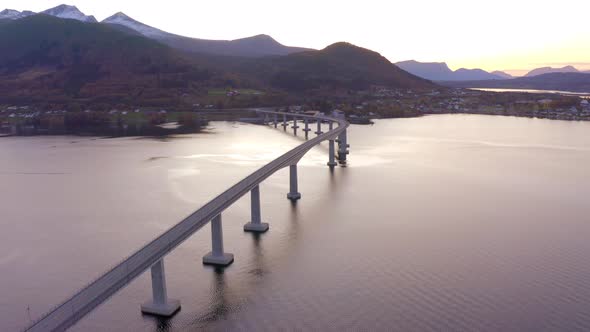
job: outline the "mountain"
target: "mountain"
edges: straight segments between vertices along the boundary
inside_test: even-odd
[[[293,91],[299,91],[325,89],[342,90],[340,89],[363,90],[375,85],[380,85],[392,88],[430,88],[437,87],[434,83],[411,74],[401,69],[376,52],[347,43],[341,42],[329,46],[322,50],[302,52],[280,57],[273,57],[261,59],[254,64],[249,64],[245,67],[250,76],[265,78],[274,86]]]
[[[98,23],[94,16],[88,16],[81,12],[77,7],[63,4],[56,7],[46,10],[40,13],[66,19],[72,19],[84,22],[93,23]]]
[[[106,25],[110,25],[122,31],[128,32],[131,30],[144,36],[153,39],[177,49],[192,53],[200,53],[247,57],[259,57],[275,55],[284,55],[311,50],[304,48],[286,46],[281,44],[268,35],[261,35],[235,40],[212,40],[192,38],[172,34],[137,21],[122,12],[119,12],[100,22]],[[85,15],[77,7],[62,4],[56,7],[41,12],[44,14],[66,19],[73,19],[84,22],[91,23],[97,23],[97,20],[92,16]],[[35,14],[29,11],[19,12],[15,10],[6,9],[0,12],[0,21],[20,19]]]
[[[271,37],[267,35],[259,35],[247,38],[232,40],[211,40],[191,38],[177,35],[166,32],[137,21],[123,13],[119,12],[101,22],[105,24],[124,26],[138,32],[147,37],[157,40],[174,48],[193,53],[199,53],[251,57],[257,57],[273,55],[285,55],[310,50],[303,48],[285,46],[279,43]]]
[[[514,78],[513,76],[509,74],[502,71],[494,71],[490,74],[503,78],[504,79],[510,79]]]
[[[0,53],[0,104],[89,105],[103,109],[121,104],[127,105],[172,107],[210,100],[208,89],[229,87],[264,90],[266,95],[257,98],[264,102],[277,104],[285,101],[284,97],[316,96],[322,99],[347,95],[356,90],[365,90],[377,85],[405,89],[430,89],[439,87],[433,83],[403,71],[378,53],[346,43],[337,43],[319,51],[308,51],[281,56],[253,57],[239,57],[200,53],[188,54],[149,38],[121,25],[95,24],[43,15],[33,15],[19,20],[10,20],[0,25],[0,43],[3,49]],[[268,37],[253,38],[262,43],[268,42]]]
[[[119,12],[103,20],[101,23],[108,24],[119,25],[124,26],[133,30],[147,37],[156,39],[161,38],[165,38],[173,35],[163,31],[142,23],[133,19],[122,12]]]
[[[0,44],[4,48],[0,55],[0,104],[4,102],[13,103],[65,103],[74,100],[81,100],[91,104],[127,102],[149,105],[171,105],[177,102],[179,93],[186,93],[204,86],[212,86],[216,84],[216,74],[192,62],[181,54],[167,46],[142,36],[131,35],[106,25],[96,24],[89,24],[75,20],[65,20],[46,15],[36,15],[10,22],[0,26]]]
[[[492,80],[497,79],[501,79],[501,77],[492,74],[488,72],[481,69],[470,69],[460,68],[454,72],[454,80],[483,80],[490,79]]]
[[[472,88],[492,88],[515,89],[553,90],[586,93],[590,93],[590,74],[586,73],[550,73],[529,77],[522,77],[506,80],[465,81],[457,82],[444,82],[445,85],[453,87]]]
[[[535,69],[529,72],[524,76],[526,77],[530,77],[551,73],[575,73],[579,72],[577,69],[572,66],[567,66],[560,68],[544,67]]]
[[[97,20],[92,16],[88,16],[83,13],[76,7],[62,4],[56,7],[40,12],[44,14],[65,19],[73,19],[84,22],[91,23],[97,23]],[[6,9],[0,12],[0,20],[16,20],[37,14],[31,11],[26,11],[20,12],[16,10]]]
[[[502,79],[503,77],[499,75],[492,74],[480,69],[468,69],[462,68],[455,71],[451,70],[446,63],[430,63],[420,62],[413,60],[398,62],[395,64],[404,70],[415,75],[429,80],[438,81],[452,81],[475,80],[498,79]]]
[[[14,20],[26,17],[32,15],[36,14],[34,12],[28,11],[18,12],[20,11],[10,9],[7,9],[0,11],[0,20]]]
[[[414,60],[398,62],[395,64],[402,69],[417,76],[431,80],[436,81],[453,80],[453,71],[449,68],[447,64],[443,62],[439,63],[428,63],[418,62]]]
[[[6,9],[0,12],[0,19],[16,19],[20,17],[21,14],[22,13],[16,10]]]

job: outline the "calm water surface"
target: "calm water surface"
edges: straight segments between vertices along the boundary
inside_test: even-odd
[[[76,325],[72,331],[317,330],[479,331],[577,331],[590,329],[590,173],[590,123],[469,115],[442,115],[411,119],[381,120],[373,126],[352,126],[349,133],[351,149],[349,168],[337,168],[332,175],[326,167],[327,146],[316,147],[301,162],[299,172],[302,200],[294,207],[286,198],[289,172],[282,170],[261,185],[263,221],[271,223],[270,232],[258,237],[242,232],[242,225],[249,220],[249,197],[244,197],[223,214],[226,250],[235,254],[236,262],[224,271],[201,266],[201,257],[210,250],[209,228],[203,229],[165,258],[169,296],[181,300],[182,310],[169,321],[141,315],[139,305],[151,297],[149,273],[144,274]],[[29,321],[28,306],[33,319],[242,178],[302,140],[262,126],[217,122],[205,133],[166,140],[140,139],[95,139],[72,137],[1,138],[0,143],[0,331],[19,330]]]
[[[528,93],[545,94],[550,93],[554,94],[567,95],[578,96],[586,99],[590,98],[590,93],[584,92],[576,92],[556,90],[549,90],[527,89],[513,89],[491,88],[471,88],[471,90],[476,90],[494,92],[509,92]]]

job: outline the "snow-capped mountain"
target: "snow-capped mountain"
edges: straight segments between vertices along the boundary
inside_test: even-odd
[[[147,37],[152,38],[159,38],[168,37],[170,34],[163,31],[142,23],[135,20],[120,11],[102,21],[101,23],[112,24],[116,24],[124,26],[136,31]]]
[[[68,19],[73,19],[89,23],[98,23],[94,16],[90,16],[86,15],[80,11],[77,7],[63,4],[56,7],[46,10],[41,13],[61,18]],[[16,10],[6,9],[0,12],[0,19],[6,19],[15,20],[37,14],[31,11],[26,11],[20,12]]]
[[[193,53],[206,53],[211,54],[255,57],[273,55],[284,55],[308,50],[308,49],[284,46],[268,35],[260,35],[247,38],[232,40],[209,40],[193,38],[181,36],[166,32],[142,23],[134,19],[121,12],[119,12],[100,23],[123,26],[132,30],[146,37],[157,40],[174,48]]]
[[[193,53],[201,53],[221,55],[253,57],[257,57],[273,55],[284,55],[310,50],[305,48],[291,47],[282,45],[271,37],[266,35],[259,35],[247,38],[232,40],[210,40],[186,37],[166,32],[140,22],[134,19],[121,12],[119,12],[102,21],[101,24],[110,25],[115,28],[126,31],[128,33],[138,34],[158,41],[174,48]],[[63,4],[40,13],[64,19],[73,19],[88,23],[98,23],[94,16],[88,16],[83,13],[75,6]],[[35,13],[28,11],[19,12],[15,10],[6,9],[0,13],[0,19],[7,19],[16,20],[30,15],[34,15]]]
[[[7,9],[0,11],[0,19],[5,19],[14,20],[29,16],[35,14],[34,12],[28,11],[18,12],[20,11],[10,9]]]
[[[21,13],[19,11],[8,9],[6,9],[0,12],[0,19],[15,19],[19,17]]]
[[[98,22],[94,16],[88,16],[83,13],[75,6],[71,6],[63,4],[55,7],[44,11],[41,13],[53,16],[66,19],[73,19],[78,20],[83,22],[96,23]]]

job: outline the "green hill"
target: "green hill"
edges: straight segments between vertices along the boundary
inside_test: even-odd
[[[3,47],[0,57],[0,92],[4,100],[53,100],[57,102],[72,99],[96,99],[108,102],[123,102],[139,99],[144,102],[148,99],[168,99],[179,93],[177,89],[189,89],[200,83],[207,85],[214,75],[206,69],[202,69],[170,48],[155,41],[104,25],[61,19],[43,15],[37,15],[0,25],[0,43]]]
[[[432,82],[419,78],[400,69],[378,53],[370,50],[358,47],[348,43],[337,43],[319,51],[311,51],[293,54],[287,56],[261,60],[256,68],[263,73],[272,85],[290,90],[329,89],[346,89],[361,90],[366,89],[373,85],[380,85],[395,88],[430,88],[434,86]]]
[[[364,90],[376,85],[398,88],[433,88],[434,84],[403,71],[375,52],[345,43],[337,43],[322,50],[259,58],[184,53],[122,27],[104,24],[88,23],[42,15],[36,15],[0,24],[0,43],[3,49],[0,55],[0,104],[68,104],[73,102],[107,107],[118,104],[149,106],[161,106],[190,105],[196,102],[224,102],[225,96],[210,98],[208,91],[213,88],[251,88],[267,92],[238,103],[228,103],[234,106],[255,103],[275,104],[285,102],[279,98],[289,95],[296,98],[312,93],[319,98],[328,98],[354,90]]]

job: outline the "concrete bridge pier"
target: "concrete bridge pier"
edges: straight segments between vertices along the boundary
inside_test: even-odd
[[[283,114],[283,121],[282,125],[285,132],[286,130],[286,129],[288,126],[287,122],[287,118],[285,114]]]
[[[332,170],[337,164],[335,161],[335,143],[334,139],[330,139],[329,142],[329,160],[327,164]],[[329,125],[329,131],[332,131],[333,129],[333,122],[330,122]]]
[[[274,114],[274,120],[273,118],[274,122],[274,128],[276,129],[278,124],[277,115],[278,114]]]
[[[261,223],[260,193],[259,186],[257,186],[251,190],[251,222],[244,225],[244,231],[248,232],[259,233],[263,233],[269,230],[269,223]]]
[[[221,213],[219,215],[213,218],[211,222],[212,246],[212,251],[203,257],[203,264],[209,265],[220,266],[227,266],[231,264],[234,260],[234,255],[230,253],[224,253],[223,241],[222,222]]]
[[[324,133],[321,130],[321,120],[318,119],[317,122],[317,131],[314,133],[318,136]]]
[[[299,127],[297,122],[297,118],[295,117],[294,116],[293,124],[292,128],[295,136],[297,135],[297,130]]]
[[[347,132],[345,129],[339,136],[337,141],[339,146],[338,150],[338,160],[340,164],[346,164],[347,156],[349,154],[348,147],[349,149],[349,145],[347,142]]]
[[[336,161],[335,160],[335,142],[332,138],[330,141],[329,139],[329,160],[327,164],[331,169],[338,165]]]
[[[169,317],[175,314],[180,308],[180,301],[167,298],[166,282],[163,258],[151,267],[151,273],[153,297],[152,301],[144,303],[141,307],[141,311],[146,314],[156,315],[160,316]]]
[[[298,191],[297,167],[297,164],[295,164],[290,166],[290,191],[287,195],[287,198],[292,201],[296,201],[300,199],[301,195]]]
[[[304,119],[304,130],[303,130],[305,133],[305,138],[308,139],[308,134],[310,130],[311,132],[311,129],[309,127],[309,121],[307,117],[305,118]]]

